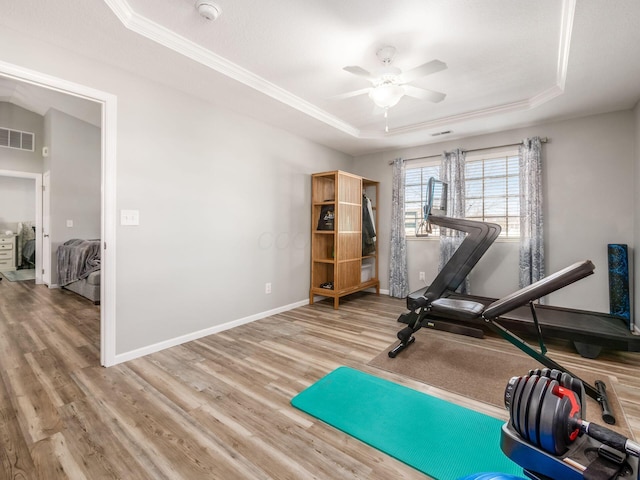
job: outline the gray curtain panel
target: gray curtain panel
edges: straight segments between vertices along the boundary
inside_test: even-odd
[[[448,184],[447,203],[447,216],[455,218],[465,218],[465,161],[466,153],[460,149],[449,152],[443,152],[441,162],[441,166],[440,179]],[[447,263],[464,239],[465,235],[463,232],[445,228],[441,228],[440,233],[440,248],[439,271]],[[467,278],[459,288],[460,293],[470,293],[469,279]]]
[[[391,230],[390,248],[389,285],[389,292],[392,297],[403,298],[409,294],[408,270],[407,259],[405,227],[404,223],[405,215],[404,203],[405,197],[405,168],[404,161],[400,158],[396,158],[393,163],[392,207]]]
[[[524,139],[519,149],[520,189],[520,207],[521,211],[520,238],[520,271],[519,282],[521,288],[543,278],[545,274],[544,261],[543,214],[542,209],[543,205],[542,188],[542,156],[541,141],[539,137],[534,137],[530,139]]]

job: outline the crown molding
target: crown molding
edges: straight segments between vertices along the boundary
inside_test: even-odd
[[[489,117],[499,114],[504,114],[524,110],[533,109],[559,96],[564,93],[568,66],[570,46],[576,4],[576,0],[563,0],[562,5],[560,39],[559,37],[558,59],[555,85],[529,98],[506,104],[446,117],[442,117],[434,120],[390,129],[386,136],[400,135],[421,130],[441,128],[466,121]]]
[[[466,121],[535,108],[564,93],[568,65],[570,45],[576,5],[576,0],[562,0],[561,24],[555,85],[531,97],[511,103],[463,113],[391,129],[387,132],[363,131],[318,107],[259,76],[135,12],[126,0],[105,0],[105,2],[126,28],[266,95],[355,138],[367,139],[384,138],[428,129],[439,128]]]
[[[298,97],[257,75],[166,28],[136,13],[130,6],[126,0],[105,0],[106,3],[126,28],[237,81],[304,113],[322,122],[357,138],[360,133],[358,129],[310,103]]]

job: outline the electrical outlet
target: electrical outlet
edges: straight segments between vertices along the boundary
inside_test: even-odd
[[[419,272],[419,280],[424,281],[425,281],[425,272]]]
[[[266,283],[265,286],[265,294],[271,294],[272,290],[272,288],[271,283]]]

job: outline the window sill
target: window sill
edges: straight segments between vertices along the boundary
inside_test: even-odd
[[[410,237],[409,234],[406,238],[407,241],[412,242],[432,242],[439,241],[440,238],[437,234],[436,236],[418,237],[411,235]],[[498,237],[494,243],[519,243],[520,239],[519,237],[515,238],[516,237],[511,237],[507,238],[503,237]]]

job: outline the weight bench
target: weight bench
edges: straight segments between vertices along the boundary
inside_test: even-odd
[[[568,373],[583,382],[587,394],[598,402],[603,410],[602,417],[606,423],[612,424],[616,422],[609,408],[604,382],[596,381],[596,387],[592,386],[546,356],[546,350],[534,306],[534,301],[592,274],[595,268],[591,261],[587,260],[574,264],[561,270],[488,305],[469,300],[443,297],[428,301],[421,309],[417,322],[400,331],[397,335],[401,343],[388,353],[392,358],[415,341],[413,333],[422,327],[422,321],[428,321],[427,316],[441,316],[449,319],[470,322],[480,322],[546,367]],[[540,350],[537,350],[498,323],[500,316],[529,304],[536,329]]]

